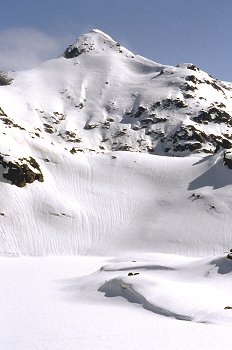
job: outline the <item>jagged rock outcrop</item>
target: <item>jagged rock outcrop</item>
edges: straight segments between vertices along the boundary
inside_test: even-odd
[[[14,161],[8,161],[5,159],[7,158],[2,155],[0,155],[0,164],[1,164],[3,168],[7,170],[7,172],[4,172],[2,176],[18,187],[23,187],[27,185],[25,184],[30,184],[37,180],[40,182],[44,182],[44,178],[39,166],[39,165],[35,159],[31,157],[29,158],[21,158]]]

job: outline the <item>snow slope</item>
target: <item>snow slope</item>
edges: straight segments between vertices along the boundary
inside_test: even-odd
[[[79,155],[75,158],[69,154],[61,156],[45,153],[51,161],[41,168],[46,180],[41,183],[37,181],[22,188],[6,183],[1,183],[1,254],[6,255],[47,255],[54,254],[109,255],[127,254],[131,252],[167,252],[198,256],[222,253],[231,247],[231,216],[232,202],[230,194],[231,182],[231,170],[222,165],[222,156],[218,155],[208,158],[173,158],[124,152],[117,152],[115,157],[112,152],[102,155]]]

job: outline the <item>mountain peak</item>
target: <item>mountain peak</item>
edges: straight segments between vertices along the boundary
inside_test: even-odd
[[[117,44],[109,35],[98,29],[92,29],[91,31],[78,37],[78,39],[66,49],[64,53],[64,57],[68,59],[73,58],[78,56],[82,53],[85,52],[89,52],[93,50],[101,51],[105,49],[106,47],[111,48]]]
[[[86,34],[91,34],[93,33],[105,38],[106,39],[110,40],[114,42],[115,42],[109,35],[102,31],[96,28],[91,30],[90,31],[90,32]]]

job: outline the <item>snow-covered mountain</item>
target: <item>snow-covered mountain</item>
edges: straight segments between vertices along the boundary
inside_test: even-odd
[[[185,155],[191,153],[213,153],[218,145],[226,149],[231,147],[232,103],[232,85],[215,79],[191,64],[180,64],[175,67],[158,64],[133,54],[105,34],[95,29],[89,33],[81,36],[75,43],[67,48],[62,57],[46,62],[40,66],[25,72],[13,73],[11,86],[1,88],[1,120],[8,128],[14,126],[23,138],[42,138],[48,144],[54,143],[71,152],[86,151],[102,152],[110,150],[137,151],[170,155]]]
[[[232,217],[232,84],[216,80],[192,64],[180,64],[175,67],[162,65],[133,54],[100,30],[92,30],[67,48],[61,57],[46,62],[28,71],[0,73],[0,309],[0,350],[63,349],[129,349],[218,350],[231,348],[232,301],[231,297],[232,275]]]
[[[231,216],[232,202],[229,190],[231,186],[231,159],[230,150],[232,146],[232,84],[216,80],[192,64],[180,64],[175,67],[158,64],[132,53],[101,31],[91,30],[66,49],[61,57],[46,62],[28,71],[2,73],[0,92],[0,125],[1,129],[0,156],[1,233],[0,254],[42,255],[47,254],[120,254],[132,251],[140,252],[157,251],[198,255],[217,253],[229,248],[232,242],[231,229]]]

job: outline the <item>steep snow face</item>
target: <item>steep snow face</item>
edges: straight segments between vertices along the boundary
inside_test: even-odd
[[[160,251],[195,255],[214,254],[229,248],[231,243],[231,199],[229,195],[231,184],[230,155],[223,155],[223,149],[231,149],[232,84],[217,81],[191,64],[185,64],[174,67],[161,65],[135,55],[105,34],[96,29],[82,36],[72,45],[67,48],[62,57],[49,61],[33,69],[12,74],[12,80],[0,87],[0,125],[1,129],[0,152],[1,235],[0,240],[0,254],[29,254],[33,255],[54,254],[121,254],[131,252]],[[185,156],[194,154],[194,157],[162,157],[167,156]]]

